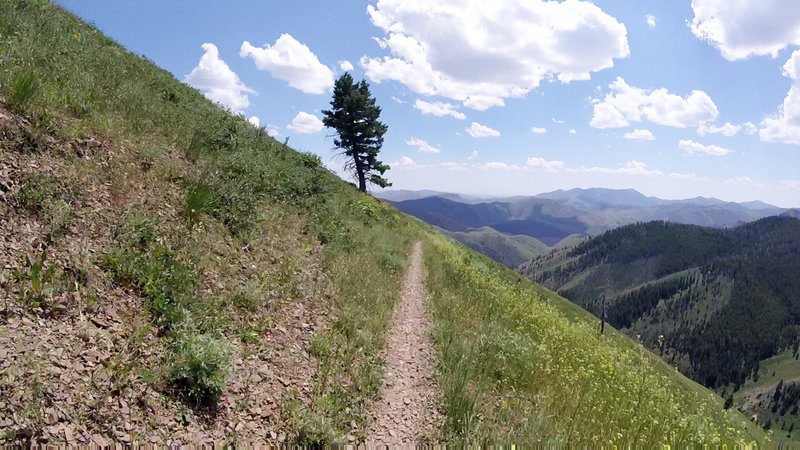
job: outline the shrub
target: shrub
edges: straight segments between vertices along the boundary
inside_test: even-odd
[[[232,351],[230,346],[208,333],[200,333],[190,328],[178,332],[174,345],[174,353],[175,360],[170,371],[170,382],[191,402],[197,406],[206,406],[215,403],[219,398],[226,386]]]

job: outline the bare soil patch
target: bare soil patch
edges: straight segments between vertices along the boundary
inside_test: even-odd
[[[430,323],[426,315],[427,292],[425,288],[421,244],[417,242],[410,257],[401,300],[394,314],[385,352],[386,370],[379,400],[373,405],[372,414],[373,420],[367,430],[367,444],[393,446],[425,443],[433,437],[440,418],[437,406],[437,388],[434,376],[435,364],[435,351],[430,335]]]

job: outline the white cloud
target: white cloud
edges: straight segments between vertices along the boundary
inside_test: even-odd
[[[301,111],[296,115],[291,124],[287,126],[287,128],[299,134],[311,134],[319,132],[324,128],[324,124],[317,116]]]
[[[717,107],[705,91],[694,90],[686,98],[670,93],[664,88],[652,90],[641,89],[629,85],[619,76],[615,81],[609,85],[611,92],[607,94],[603,100],[594,99],[594,114],[590,122],[591,126],[595,128],[615,128],[627,126],[632,122],[638,122],[645,120],[661,125],[681,128],[690,127],[697,127],[704,123],[716,120],[718,113]]]
[[[705,178],[703,178],[698,176],[694,173],[670,173],[669,176],[670,178],[678,180],[701,180]]]
[[[650,28],[652,28],[656,27],[657,21],[656,23],[656,18],[655,16],[651,14],[647,14],[646,17],[646,22]]]
[[[449,170],[463,170],[467,169],[468,165],[466,163],[448,162],[443,162],[438,164],[438,166],[445,168]]]
[[[431,146],[427,141],[420,139],[416,138],[412,138],[405,141],[407,145],[417,147],[417,151],[425,153],[431,153],[435,154],[440,153],[440,150]]]
[[[278,127],[273,125],[267,125],[266,127],[266,131],[269,136],[273,137],[277,137],[281,135],[281,134]]]
[[[417,167],[418,165],[417,163],[410,158],[406,156],[404,156],[399,159],[401,160],[388,164],[392,167],[396,168],[400,168],[404,167],[406,168]]]
[[[218,48],[214,44],[205,43],[201,45],[205,52],[202,56],[198,64],[184,79],[187,84],[199,90],[209,99],[228,108],[235,113],[240,113],[250,105],[247,93],[256,93],[252,89],[248,88],[219,56]]]
[[[258,70],[267,70],[274,77],[288,82],[289,86],[310,94],[322,94],[332,87],[334,82],[332,70],[321,63],[315,54],[305,45],[297,41],[290,34],[282,34],[273,45],[266,44],[263,48],[253,46],[247,40],[242,43],[239,54],[241,58],[249,57],[253,59]]]
[[[695,14],[689,26],[696,37],[707,41],[719,49],[723,57],[729,60],[738,60],[754,55],[770,55],[775,58],[780,50],[791,45],[800,45],[800,8],[794,1],[778,0],[692,0],[691,6]]]
[[[476,122],[472,122],[471,126],[466,129],[467,133],[474,138],[491,137],[496,137],[500,136],[500,132],[487,126],[482,125]]]
[[[347,60],[339,61],[339,65],[340,69],[346,72],[349,72],[354,70],[354,66],[351,62]]]
[[[482,168],[493,170],[504,170],[519,169],[519,167],[502,162],[496,161],[492,161],[494,162],[489,162],[483,165]]]
[[[615,59],[629,56],[626,27],[592,3],[575,0],[556,2],[537,0],[510,0],[499,2],[489,2],[482,0],[443,0],[436,2],[425,0],[379,0],[375,6],[369,4],[367,11],[373,24],[386,34],[376,42],[392,54],[380,58],[362,57],[360,63],[368,77],[375,82],[387,80],[400,81],[415,93],[439,96],[462,102],[465,107],[481,110],[504,104],[504,99],[523,97],[544,79],[555,78],[562,82],[589,79],[591,73],[613,67]]]
[[[792,84],[783,103],[775,114],[761,121],[759,134],[762,141],[777,142],[791,144],[800,144],[800,50],[795,50],[782,69],[783,75],[791,79]]]
[[[758,128],[754,123],[750,122],[745,122],[743,125],[745,132],[749,135],[753,135],[757,133],[758,132]]]
[[[399,104],[403,104],[407,103],[407,102],[395,96],[392,96],[391,99],[392,100]]]
[[[626,139],[637,140],[643,140],[650,141],[655,140],[655,138],[651,131],[644,129],[635,129],[632,131],[627,133],[622,136]]]
[[[251,116],[247,121],[257,128],[260,127],[260,119],[256,116]]]
[[[534,169],[541,169],[550,172],[555,172],[563,170],[567,167],[565,162],[556,160],[552,161],[548,161],[541,157],[529,157],[526,163],[526,167]]]
[[[565,122],[564,120],[560,120],[553,117],[552,119],[553,123],[560,124],[564,124]]]
[[[577,134],[577,131],[574,129],[570,129],[569,132],[569,134],[573,135]]]
[[[567,171],[581,173],[595,173],[615,175],[630,175],[653,176],[664,176],[661,171],[654,169],[650,169],[648,165],[642,162],[634,161],[630,161],[623,166],[615,168],[599,167],[582,167],[575,169],[567,169]]]
[[[547,133],[547,129],[546,128],[533,126],[530,131],[535,134],[543,134]]]
[[[424,114],[428,114],[440,117],[449,115],[457,119],[462,120],[466,118],[466,115],[461,112],[456,110],[456,105],[443,102],[436,102],[432,103],[417,99],[414,104],[414,108],[419,110]]]
[[[730,137],[736,135],[739,131],[741,129],[741,125],[734,125],[727,121],[723,126],[719,127],[712,125],[701,124],[697,130],[698,135],[702,136],[706,136],[708,134],[721,134],[725,136]]]
[[[736,185],[742,185],[755,188],[765,188],[769,186],[761,183],[756,182],[747,176],[741,176],[736,178],[725,180],[723,184]]]
[[[471,155],[466,159],[469,161],[473,160],[479,157],[477,156],[479,155],[477,150],[474,150]]]
[[[704,145],[691,140],[679,140],[678,146],[680,149],[689,154],[704,154],[712,156],[721,156],[729,154],[733,152],[732,150],[715,145]]]

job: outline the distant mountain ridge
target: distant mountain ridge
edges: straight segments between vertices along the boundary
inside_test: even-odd
[[[400,210],[447,231],[461,233],[453,236],[467,245],[474,245],[475,239],[467,239],[468,230],[489,227],[505,235],[523,235],[532,237],[552,247],[566,237],[574,234],[593,236],[614,228],[634,223],[658,220],[718,228],[731,227],[787,212],[788,210],[757,201],[741,203],[728,202],[714,198],[699,197],[683,200],[668,200],[646,196],[633,189],[578,188],[569,190],[559,190],[532,196],[521,196],[501,198],[486,198],[434,191],[388,191],[377,194]],[[488,255],[501,252],[483,245],[479,250]],[[504,247],[515,245],[499,237],[492,240]]]

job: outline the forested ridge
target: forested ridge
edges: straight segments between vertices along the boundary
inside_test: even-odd
[[[639,223],[619,228],[584,242],[572,249],[537,258],[523,268],[522,272],[601,317],[603,310],[609,323],[635,337],[640,334],[644,343],[678,366],[686,375],[711,388],[741,384],[757,369],[758,363],[797,342],[800,319],[800,280],[797,276],[800,260],[800,220],[787,217],[770,217],[732,229],[715,229],[661,222]]]

